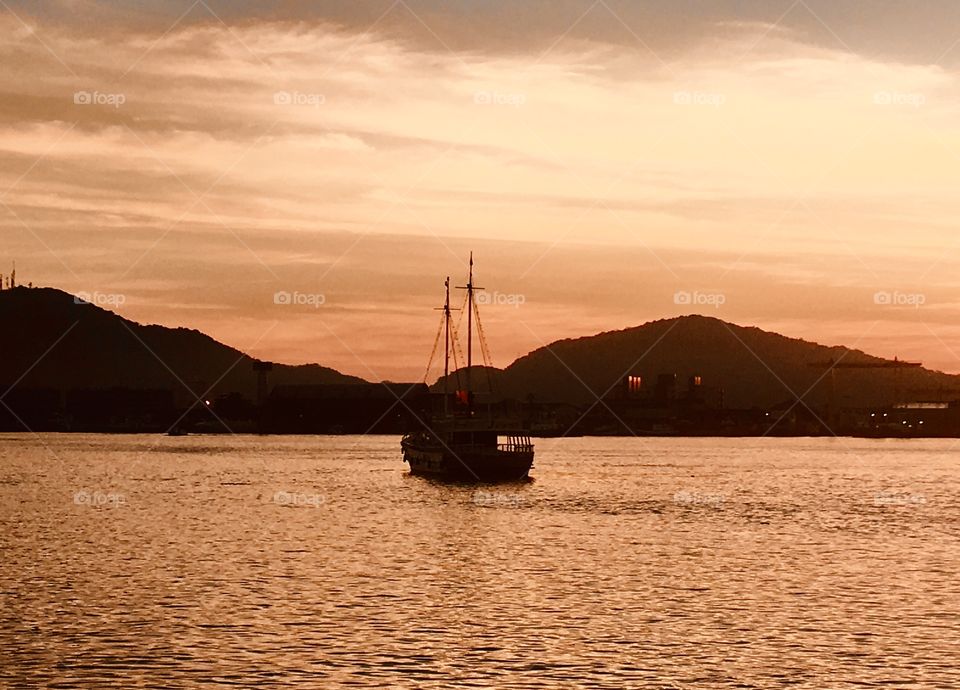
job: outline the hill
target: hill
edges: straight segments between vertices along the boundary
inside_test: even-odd
[[[679,386],[685,386],[689,376],[701,376],[704,386],[721,388],[725,407],[736,408],[766,407],[793,402],[798,395],[810,404],[823,405],[829,398],[830,375],[813,364],[828,362],[883,364],[890,361],[841,346],[826,346],[751,327],[740,326],[710,317],[692,315],[655,321],[637,327],[574,339],[560,340],[525,355],[494,375],[502,393],[521,399],[578,404],[588,404],[611,389],[627,375],[640,375],[645,386],[652,386],[660,373],[677,374]],[[840,369],[834,373],[838,406],[859,407],[888,403],[909,397],[931,399],[937,390],[960,390],[960,377],[926,369]]]
[[[720,390],[726,408],[765,408],[791,403],[801,395],[809,405],[822,406],[829,400],[831,376],[822,364],[829,361],[882,365],[891,361],[839,346],[826,346],[704,316],[692,315],[655,321],[634,328],[557,341],[517,359],[505,369],[476,368],[471,374],[475,391],[485,390],[491,380],[499,392],[515,399],[588,405],[618,385],[626,375],[641,376],[645,388],[652,388],[660,374],[675,374],[681,388],[690,376],[700,376],[704,386]],[[256,397],[255,359],[196,330],[138,324],[53,288],[18,288],[0,292],[0,385],[3,390],[16,383],[18,389],[51,389],[60,391],[115,388],[170,390],[183,402],[192,403],[187,387],[198,395],[215,396],[238,392],[252,400]],[[842,407],[865,407],[909,399],[936,399],[938,389],[946,400],[958,397],[960,377],[926,369],[839,369],[833,375],[837,404]],[[270,376],[271,385],[359,384],[365,381],[316,364],[297,366],[276,364]]]
[[[71,295],[57,289],[18,287],[0,292],[0,331],[3,335],[0,362],[0,384],[5,390],[16,382],[18,388],[50,388],[63,391],[85,388],[165,389],[190,398],[186,385],[199,395],[214,385],[209,397],[238,391],[252,400],[256,394],[256,375],[252,369],[255,359],[196,330],[138,324],[92,304],[80,303]],[[364,383],[361,379],[316,364],[297,366],[277,364],[270,376],[271,384]]]

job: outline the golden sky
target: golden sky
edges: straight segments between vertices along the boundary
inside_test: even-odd
[[[117,311],[137,321],[194,327],[263,359],[320,363],[370,379],[417,380],[430,353],[445,275],[462,282],[469,250],[475,251],[488,339],[497,366],[559,338],[581,336],[692,312],[960,372],[956,173],[960,160],[957,8],[945,3],[839,2],[693,3],[556,2],[331,2],[307,11],[301,3],[276,3],[266,15],[251,2],[157,2],[146,12],[132,2],[0,2],[0,273],[16,258],[20,281],[122,299]]]

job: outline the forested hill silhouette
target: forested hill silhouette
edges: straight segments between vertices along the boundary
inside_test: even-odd
[[[831,347],[699,315],[688,315],[592,336],[557,341],[521,357],[503,370],[476,372],[472,379],[484,388],[491,377],[502,394],[527,400],[531,394],[538,401],[589,404],[616,386],[627,374],[642,376],[644,386],[653,386],[659,374],[677,374],[677,386],[685,388],[690,376],[701,376],[703,385],[722,389],[724,406],[734,408],[768,407],[795,401],[794,393],[812,404],[822,405],[828,401],[830,376],[819,364],[827,362],[883,364],[886,360],[840,346]],[[955,399],[960,397],[960,376],[924,369],[869,369],[839,368],[835,374],[835,393],[838,406],[853,407],[888,404],[896,399]]]
[[[252,399],[256,394],[257,377],[253,370],[254,359],[195,330],[138,324],[94,305],[79,302],[71,295],[56,288],[18,288],[0,291],[0,332],[2,336],[0,363],[0,383],[6,387],[17,384],[17,388],[51,388],[61,390],[92,388],[168,389],[180,394],[185,392],[184,383],[199,395],[216,383],[209,396],[237,391]],[[361,379],[316,364],[297,366],[275,364],[270,376],[271,384],[363,383]]]
[[[891,361],[839,346],[831,347],[697,315],[654,321],[637,327],[551,343],[518,359],[503,370],[476,367],[471,378],[475,389],[482,392],[492,380],[499,393],[524,401],[588,404],[615,388],[627,374],[641,376],[645,387],[652,387],[661,374],[677,374],[677,386],[684,387],[690,376],[702,376],[702,385],[723,390],[723,406],[730,408],[770,407],[794,401],[801,394],[810,405],[823,405],[828,401],[830,377],[820,365],[827,362],[884,364]],[[0,387],[67,389],[94,388],[168,389],[183,395],[185,383],[198,395],[216,383],[209,396],[236,392],[255,400],[257,379],[252,358],[195,330],[138,324],[91,304],[78,303],[75,297],[55,288],[20,288],[0,291]],[[960,376],[923,369],[842,369],[835,373],[835,402],[842,407],[864,407],[904,400],[960,399]],[[271,387],[284,384],[365,383],[362,379],[316,364],[296,366],[276,364],[269,376]]]

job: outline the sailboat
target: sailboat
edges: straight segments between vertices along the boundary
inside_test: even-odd
[[[477,411],[471,383],[474,319],[481,330],[474,292],[478,289],[473,282],[473,256],[471,252],[467,284],[460,289],[466,289],[467,347],[466,388],[450,394],[450,358],[456,343],[451,321],[452,311],[450,304],[450,278],[446,277],[442,329],[445,345],[442,409],[423,423],[422,427],[404,436],[401,441],[403,459],[409,466],[412,474],[465,482],[492,482],[527,480],[534,458],[534,446],[518,419],[487,406],[485,411]]]

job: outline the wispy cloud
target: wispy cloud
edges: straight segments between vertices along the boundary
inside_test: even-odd
[[[658,53],[572,33],[540,55],[508,50],[451,52],[441,44],[405,40],[394,32],[335,26],[331,22],[218,18],[221,8],[198,6],[179,24],[96,30],[55,17],[62,3],[0,18],[0,165],[0,252],[16,256],[34,281],[82,291],[111,284],[135,296],[124,308],[139,319],[194,325],[233,343],[252,322],[277,320],[272,295],[282,289],[326,294],[322,312],[288,313],[257,354],[296,361],[316,360],[353,370],[354,362],[316,322],[321,319],[394,378],[414,377],[428,343],[398,358],[398,343],[408,344],[412,318],[430,339],[435,282],[461,269],[460,258],[471,246],[485,251],[494,290],[524,297],[524,320],[546,340],[678,313],[671,296],[678,290],[721,291],[727,298],[721,316],[745,322],[799,324],[807,335],[855,339],[858,319],[889,322],[890,351],[922,336],[895,330],[922,317],[941,324],[956,316],[953,219],[959,210],[951,182],[960,150],[956,114],[957,76],[946,68],[854,54],[827,41],[810,43],[797,28],[748,20],[715,28],[710,38]],[[920,289],[929,297],[926,311],[875,310],[869,298],[875,290]],[[492,321],[507,330],[493,340],[502,365],[534,345],[494,303]],[[612,34],[621,20],[607,12],[603,21]]]

